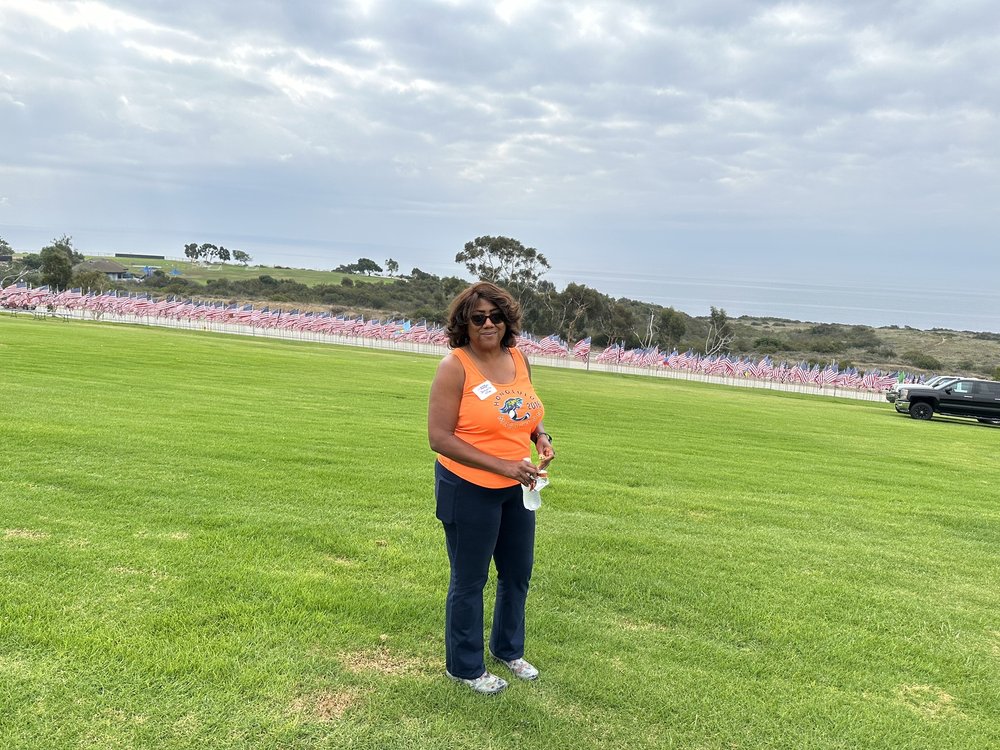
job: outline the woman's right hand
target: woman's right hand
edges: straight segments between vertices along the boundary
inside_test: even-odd
[[[515,480],[526,487],[531,487],[537,479],[540,469],[528,459],[518,461],[511,461],[507,460],[503,461],[503,470],[497,473]]]

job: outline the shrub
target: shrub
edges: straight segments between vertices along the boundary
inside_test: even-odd
[[[444,321],[447,317],[447,310],[437,309],[427,306],[422,306],[417,308],[413,311],[412,320],[417,321],[421,320],[434,321]]]
[[[870,349],[879,347],[882,342],[872,329],[866,326],[853,326],[847,334],[846,341],[850,347]]]
[[[905,363],[920,369],[931,370],[940,370],[944,367],[941,362],[931,355],[924,352],[914,350],[910,350],[901,354],[901,360]]]
[[[839,353],[844,351],[847,347],[844,342],[831,337],[821,336],[809,341],[809,345],[812,350],[821,353]]]
[[[754,340],[753,345],[755,350],[765,354],[769,354],[788,349],[787,343],[778,337],[764,336]]]
[[[896,354],[895,350],[888,346],[880,346],[880,347],[869,349],[865,352],[870,356],[876,358],[887,360],[892,360],[896,358]]]

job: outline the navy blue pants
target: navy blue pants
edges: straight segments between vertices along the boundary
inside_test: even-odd
[[[484,591],[492,558],[497,570],[497,588],[489,651],[501,659],[510,660],[524,656],[525,624],[525,607],[534,555],[535,513],[523,507],[521,485],[500,489],[484,488],[461,478],[436,462],[435,474],[436,516],[443,523],[450,566],[450,580],[446,603],[445,632],[446,664],[448,672],[456,677],[474,679],[486,671],[483,646]]]

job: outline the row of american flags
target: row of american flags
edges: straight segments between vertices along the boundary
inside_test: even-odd
[[[284,310],[267,306],[257,308],[250,304],[210,302],[175,297],[155,298],[145,293],[124,293],[113,290],[102,293],[72,289],[60,292],[52,291],[47,287],[33,288],[23,282],[0,289],[0,306],[21,310],[48,309],[85,310],[98,314],[104,313],[141,318],[162,318],[222,324],[248,325],[258,329],[281,329],[360,338],[402,341],[446,346],[449,340],[445,330],[424,320],[417,322],[396,319],[386,320],[298,310]],[[538,338],[529,333],[518,338],[518,347],[529,354],[557,357],[574,356],[584,360],[590,354],[590,338],[571,348],[557,336]]]
[[[181,299],[175,296],[155,298],[145,293],[124,293],[113,290],[102,293],[72,289],[60,292],[19,283],[0,289],[0,307],[25,310],[46,309],[86,310],[96,314],[106,313],[137,318],[159,318],[250,326],[256,329],[281,329],[331,335],[447,346],[448,338],[444,329],[425,321],[367,319],[330,313],[279,309],[266,306]],[[852,367],[841,370],[835,362],[822,367],[818,364],[775,362],[768,356],[755,360],[748,357],[725,355],[701,355],[690,350],[684,353],[660,351],[657,347],[629,349],[615,343],[597,354],[593,361],[610,365],[644,368],[663,368],[706,375],[883,392],[899,382],[919,382],[923,376],[872,370],[861,372]],[[571,346],[555,334],[540,338],[526,333],[519,337],[517,346],[528,354],[590,361],[591,337],[583,339]]]
[[[821,367],[819,364],[774,362],[769,355],[757,360],[747,357],[724,355],[701,355],[690,350],[684,353],[674,350],[668,354],[655,347],[648,349],[626,349],[619,345],[612,345],[598,354],[594,360],[602,363],[646,367],[662,367],[674,370],[733,378],[748,378],[781,383],[810,384],[822,387],[848,388],[883,392],[900,382],[916,382],[924,376],[895,373],[884,373],[879,370],[860,372],[855,366],[841,370],[836,362]]]

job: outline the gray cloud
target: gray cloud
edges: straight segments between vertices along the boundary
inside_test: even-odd
[[[17,245],[65,231],[93,244],[126,231],[132,243],[168,252],[177,235],[237,236],[260,257],[310,246],[310,264],[337,265],[360,243],[412,251],[411,264],[446,268],[458,246],[473,234],[524,232],[523,240],[542,249],[566,272],[627,264],[666,273],[681,263],[695,276],[758,268],[806,284],[815,272],[858,284],[873,273],[863,262],[903,242],[915,253],[935,256],[961,238],[967,252],[985,254],[997,233],[1000,11],[991,0],[867,2],[530,2],[360,0],[334,3],[210,2],[72,2],[0,0],[0,195],[0,233]],[[807,250],[819,246],[843,259],[841,267],[819,271]]]

